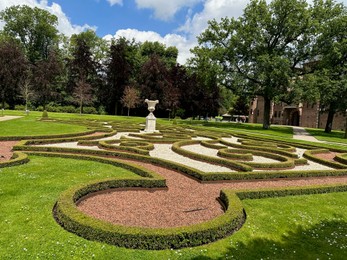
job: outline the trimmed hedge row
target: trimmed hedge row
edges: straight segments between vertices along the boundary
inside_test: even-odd
[[[347,192],[347,185],[324,185],[323,186],[319,186],[297,187],[291,187],[283,189],[283,188],[264,189],[256,190],[245,190],[236,192],[237,196],[242,200],[247,199],[256,199],[269,198],[280,197],[291,196],[304,195],[321,194],[328,193],[343,192]]]
[[[16,136],[0,137],[0,140],[29,140],[32,142],[29,144],[44,144],[51,143],[68,142],[82,140],[91,140],[110,136],[115,135],[116,131],[111,132],[106,129],[99,129],[97,130],[92,130],[84,132],[78,133],[65,134],[53,135],[28,136]],[[105,134],[101,134],[96,136],[89,136],[97,132],[105,132]]]
[[[276,154],[262,151],[256,151],[244,149],[231,149],[225,148],[227,149],[222,149],[218,152],[226,157],[230,156],[231,159],[234,154],[238,152],[241,159],[243,154],[246,158],[252,158],[252,155],[261,156],[266,158],[270,158],[281,162],[268,163],[246,162],[243,163],[251,166],[255,168],[263,168],[267,169],[278,168],[293,168],[295,165],[294,160],[290,158]],[[248,156],[251,155],[250,157]]]
[[[22,152],[14,152],[11,159],[7,161],[4,161],[0,162],[0,168],[9,167],[24,164],[29,162],[29,158],[28,158],[27,154],[26,154]]]
[[[200,144],[200,141],[196,140],[184,140],[186,141],[181,141],[177,142],[172,145],[172,150],[179,154],[180,154],[187,157],[201,161],[212,163],[215,163],[229,168],[232,169],[240,171],[252,171],[252,167],[248,166],[244,163],[235,162],[235,161],[226,160],[222,158],[217,158],[200,154],[194,153],[181,148],[183,146],[189,145]]]
[[[327,153],[330,151],[327,149],[317,149],[313,150],[307,150],[304,154],[303,156],[306,158],[324,165],[337,169],[347,169],[347,165],[345,165],[341,163],[323,159],[315,156],[315,154],[323,153]]]
[[[279,197],[298,195],[319,194],[331,192],[347,192],[347,185],[335,186],[322,186],[280,189],[252,190],[243,190],[239,191],[223,190],[220,193],[220,199],[226,209],[225,214],[206,222],[185,227],[167,228],[151,228],[127,227],[113,224],[88,216],[77,209],[76,203],[85,196],[94,192],[112,188],[123,187],[124,183],[119,180],[106,180],[100,182],[88,183],[87,185],[79,186],[64,192],[59,198],[54,209],[54,215],[58,223],[67,230],[87,239],[106,243],[122,247],[139,249],[156,250],[197,246],[215,241],[230,235],[239,229],[245,221],[245,214],[241,200],[246,199],[253,199]],[[128,180],[127,185],[133,184],[136,187],[149,186],[147,180],[142,183],[136,182],[132,183]]]
[[[232,143],[222,139],[221,138],[220,142],[225,145],[236,148],[241,149],[246,149],[254,151],[260,151],[274,153],[285,156],[291,158],[298,158],[298,155],[284,150],[283,149],[273,148],[264,147],[258,146],[252,146],[248,145],[246,146],[239,144]]]
[[[219,173],[221,172],[214,173],[210,172],[206,173],[194,168],[181,164],[166,160],[143,155],[123,152],[79,149],[70,148],[27,146],[25,145],[26,141],[21,141],[18,145],[13,148],[14,150],[29,151],[57,152],[62,153],[85,154],[100,156],[111,156],[128,159],[133,159],[147,163],[151,163],[170,169],[175,170],[204,182],[230,180],[241,180],[264,179],[290,178],[309,177],[334,176],[343,176],[347,175],[347,169],[339,170],[324,170],[302,171],[267,171],[245,172],[231,172]]]
[[[93,218],[83,213],[77,209],[76,204],[83,196],[102,189],[107,189],[120,187],[124,187],[124,182],[121,180],[107,180],[101,182],[91,183],[71,189],[61,194],[55,206],[54,215],[59,224],[69,231],[90,240],[94,240],[122,247],[131,248],[153,250],[188,247],[196,246],[212,242],[230,235],[242,226],[245,216],[241,202],[234,193],[222,191],[220,198],[226,207],[226,210],[224,214],[210,221],[186,227],[166,228],[151,228],[129,227],[116,225]],[[139,187],[143,185],[150,186],[151,182],[131,182],[129,179],[127,183],[130,187],[134,186]]]
[[[320,149],[323,147],[330,150],[331,151],[336,152],[340,152],[342,153],[347,152],[347,148],[342,148],[331,147],[330,145],[322,143],[318,143],[316,144],[311,142],[299,140],[290,140],[290,141],[282,139],[279,137],[274,138],[270,137],[264,137],[254,136],[247,134],[243,134],[234,132],[236,133],[231,134],[236,137],[244,138],[261,141],[265,141],[269,142],[270,141],[274,141],[279,144],[283,144],[287,145],[305,149]]]
[[[113,145],[106,141],[101,141],[98,143],[98,147],[101,149],[104,149],[114,151],[126,151],[140,154],[145,155],[149,155],[149,150],[146,150],[139,147],[123,146],[117,146]]]
[[[347,153],[343,153],[345,154],[337,154],[334,159],[339,162],[343,164],[346,164],[347,166]]]

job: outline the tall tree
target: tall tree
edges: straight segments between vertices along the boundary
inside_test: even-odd
[[[319,83],[316,86],[321,94],[319,97],[320,103],[328,112],[328,116],[325,128],[325,133],[330,133],[332,129],[332,126],[335,113],[339,111],[345,113],[347,109],[347,24],[347,9],[341,4],[337,4],[333,1],[315,1],[316,11],[324,19],[320,19],[317,25],[320,29],[320,33],[317,40],[316,51],[319,56],[319,61],[317,65],[317,71],[315,74]],[[347,124],[346,126],[346,133],[347,131]]]
[[[100,74],[98,72],[98,68],[99,64],[95,61],[90,45],[86,39],[85,34],[75,35],[74,39],[71,43],[72,54],[67,63],[68,73],[68,85],[66,90],[72,97],[79,82],[80,83],[83,82],[83,85],[87,84],[92,86],[92,95],[94,96],[97,91],[97,87],[101,84]]]
[[[263,129],[270,128],[270,110],[271,102],[280,98],[285,101],[285,95],[292,87],[292,79],[304,72],[296,69],[299,65],[310,59],[311,47],[312,26],[310,11],[305,0],[274,0],[269,4],[264,0],[251,0],[241,17],[237,19],[231,18],[225,18],[219,23],[214,20],[209,22],[209,27],[199,38],[200,47],[208,52],[211,61],[218,63],[224,70],[225,81],[234,91],[244,92],[255,95],[263,96],[265,101]]]
[[[44,110],[46,110],[46,106],[49,102],[53,101],[58,94],[56,90],[57,84],[57,80],[61,72],[62,68],[62,64],[61,64],[56,52],[52,49],[49,54],[47,59],[41,60],[36,62],[32,69],[33,78],[34,84],[35,96],[39,104],[42,105]]]
[[[121,98],[123,94],[125,88],[129,83],[133,75],[136,63],[135,59],[136,57],[137,47],[134,43],[129,41],[124,38],[119,38],[111,44],[109,53],[109,57],[106,63],[107,82],[104,91],[104,100],[108,112],[114,114],[119,114],[121,102]]]
[[[170,81],[169,72],[165,64],[158,55],[151,55],[149,59],[142,67],[140,72],[138,76],[138,82],[140,85],[141,94],[143,99],[157,100],[161,101],[158,106],[158,110],[163,109],[163,105],[164,95],[165,89],[170,88]]]
[[[9,107],[14,108],[15,102],[19,95],[19,89],[21,82],[25,79],[29,69],[29,65],[24,53],[22,49],[15,40],[5,37],[0,39],[0,89],[1,107],[4,108],[6,102],[11,106]]]
[[[26,51],[28,58],[32,64],[38,60],[47,59],[52,46],[56,46],[59,39],[57,27],[58,21],[57,17],[51,14],[47,11],[36,7],[34,8],[24,5],[18,6],[11,6],[0,13],[0,20],[4,21],[5,23],[3,30],[7,34],[19,40],[23,45]]]
[[[159,57],[166,65],[168,67],[174,66],[177,62],[178,50],[176,47],[172,46],[166,47],[166,45],[158,42],[151,42],[147,41],[143,43],[142,42],[140,49],[141,56],[143,57],[143,62],[146,62],[151,56],[155,55]]]

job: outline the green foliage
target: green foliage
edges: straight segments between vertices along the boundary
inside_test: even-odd
[[[4,32],[14,38],[20,40],[28,55],[28,59],[33,63],[41,59],[47,59],[49,50],[57,44],[58,38],[58,31],[56,27],[58,23],[58,18],[47,11],[36,7],[34,8],[24,5],[20,6],[18,5],[9,7],[0,13],[0,19],[5,22],[4,28]]]

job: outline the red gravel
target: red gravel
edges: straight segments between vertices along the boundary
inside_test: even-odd
[[[322,153],[314,154],[316,157],[327,160],[334,161],[335,156],[339,153],[331,152],[327,152],[329,153]]]
[[[254,189],[276,187],[284,187],[313,185],[334,184],[347,184],[347,176],[337,177],[306,178],[291,180],[286,179],[280,180],[250,181],[240,181],[220,183],[209,183],[202,184],[177,172],[153,165],[136,162],[138,164],[161,175],[166,178],[168,190],[115,190],[94,195],[87,198],[79,203],[78,208],[87,214],[92,216],[115,224],[119,224],[128,226],[149,227],[172,227],[185,226],[210,220],[222,214],[223,210],[217,199],[221,189]]]
[[[0,141],[0,161],[6,161],[10,160],[13,154],[12,149],[12,147],[16,145],[19,142],[17,141]]]

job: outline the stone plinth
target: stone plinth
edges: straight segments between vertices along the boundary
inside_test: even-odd
[[[150,133],[156,132],[156,118],[153,113],[154,109],[155,111],[155,105],[160,102],[157,100],[150,100],[146,99],[145,102],[146,102],[148,106],[148,110],[150,111],[149,115],[146,118],[146,126],[144,131]]]

